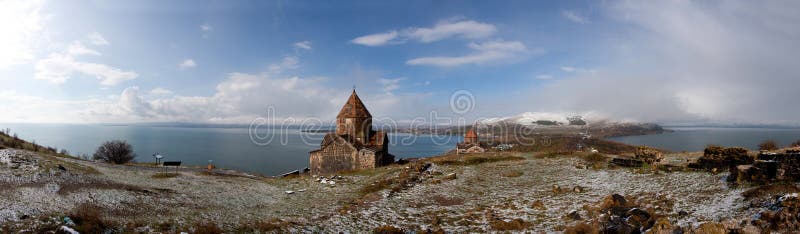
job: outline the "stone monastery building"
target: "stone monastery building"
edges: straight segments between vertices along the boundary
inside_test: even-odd
[[[337,116],[335,133],[327,133],[321,143],[319,150],[311,151],[309,157],[311,174],[329,174],[341,171],[349,171],[374,168],[394,163],[394,156],[388,153],[389,138],[385,131],[373,131],[372,126],[372,116],[354,90],[351,95]]]

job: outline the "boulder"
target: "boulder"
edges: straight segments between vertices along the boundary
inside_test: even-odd
[[[603,228],[603,233],[616,233],[623,234],[640,233],[639,229],[629,224],[623,217],[612,215],[605,224]]]
[[[573,210],[565,216],[565,218],[573,220],[580,220],[582,219],[580,215],[577,210]]]
[[[646,211],[636,208],[631,208],[626,214],[627,219],[626,221],[631,225],[637,227],[649,226],[649,221],[651,217],[650,213]]]
[[[728,233],[724,226],[720,223],[716,223],[706,222],[707,223],[700,224],[695,230],[696,233],[715,234],[724,234]]]
[[[626,199],[622,195],[616,194],[605,197],[600,206],[600,208],[602,213],[607,213],[613,215],[620,216],[624,216],[631,207]]]

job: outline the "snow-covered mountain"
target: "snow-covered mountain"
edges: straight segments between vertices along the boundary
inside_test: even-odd
[[[541,112],[525,112],[517,115],[506,117],[497,117],[478,120],[477,123],[483,125],[493,125],[503,123],[509,124],[532,125],[536,125],[536,121],[556,121],[565,124],[569,124],[569,117],[580,116],[585,121],[590,123],[595,122],[606,121],[607,119],[596,113],[585,113],[581,114],[569,113]]]

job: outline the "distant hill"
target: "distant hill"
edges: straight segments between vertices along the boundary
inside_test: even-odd
[[[2,129],[0,132],[0,149],[9,148],[27,150],[35,152],[65,156],[69,156],[67,151],[62,149],[60,153],[57,148],[44,146],[38,144],[34,141],[30,142],[22,139],[18,137],[16,133],[12,133],[10,129]]]

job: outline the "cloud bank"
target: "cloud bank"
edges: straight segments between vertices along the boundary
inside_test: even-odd
[[[800,84],[800,65],[795,57],[800,51],[800,14],[800,3],[788,1],[763,2],[741,1],[720,1],[710,4],[688,1],[670,1],[648,2],[623,1],[611,5],[604,11],[608,17],[626,26],[629,37],[616,44],[603,45],[609,48],[609,65],[597,68],[593,73],[567,66],[561,69],[572,74],[569,78],[556,80],[534,89],[530,98],[535,103],[533,107],[544,110],[598,111],[617,118],[633,118],[646,121],[800,124],[800,109],[796,108]]]

